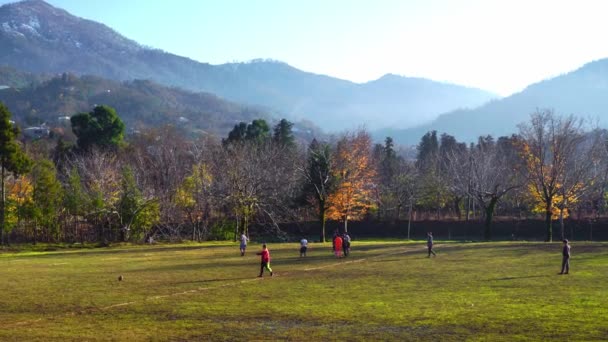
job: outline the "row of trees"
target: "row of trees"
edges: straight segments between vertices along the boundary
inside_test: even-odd
[[[348,132],[324,141],[314,140],[308,144],[297,144],[290,121],[282,120],[272,128],[263,120],[237,124],[223,141],[208,137],[190,140],[174,127],[152,129],[124,140],[124,125],[113,109],[103,106],[72,117],[72,128],[77,140],[74,146],[60,141],[51,148],[45,140],[23,145],[15,141],[19,131],[9,122],[10,112],[0,105],[0,160],[2,168],[2,196],[0,211],[3,244],[11,238],[29,241],[142,241],[152,236],[196,240],[233,238],[255,225],[278,237],[284,237],[281,226],[286,223],[319,221],[319,238],[324,242],[326,220],[341,221],[346,232],[350,220],[397,220],[436,219],[485,220],[485,238],[491,239],[493,217],[498,213],[517,217],[543,215],[547,226],[547,241],[552,239],[552,221],[559,218],[564,236],[563,221],[573,210],[599,212],[603,209],[608,169],[605,131],[586,130],[583,122],[572,117],[564,118],[547,111],[535,113],[529,122],[521,126],[520,134],[502,138],[482,137],[476,143],[467,145],[448,135],[431,132],[422,137],[415,161],[401,156],[390,137],[382,144],[375,144],[365,130]]]
[[[530,123],[521,124],[519,134],[494,140],[491,136],[481,137],[473,144],[458,143],[453,137],[445,134],[438,138],[436,132],[429,132],[421,140],[416,161],[414,166],[401,163],[399,174],[405,180],[401,186],[408,188],[406,197],[410,207],[436,207],[439,218],[442,209],[452,207],[454,215],[460,219],[464,211],[467,222],[473,205],[480,209],[485,225],[485,239],[491,239],[493,218],[499,208],[503,215],[522,217],[542,214],[545,222],[547,242],[552,240],[552,221],[559,219],[561,239],[565,237],[564,222],[572,210],[590,212],[597,217],[604,208],[608,165],[607,135],[604,130],[586,129],[584,121],[573,117],[560,117],[549,111],[540,111],[531,115]],[[389,181],[389,187],[400,188]]]

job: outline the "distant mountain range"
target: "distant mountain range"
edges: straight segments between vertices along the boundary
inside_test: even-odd
[[[486,91],[417,78],[410,78],[389,74],[377,80],[361,84],[299,70],[282,62],[263,60],[241,63],[211,65],[143,46],[122,36],[105,25],[76,17],[41,0],[28,0],[0,7],[0,100],[6,102],[17,117],[27,123],[49,120],[60,114],[70,115],[77,111],[88,110],[94,103],[114,105],[132,128],[188,120],[191,129],[223,134],[238,121],[249,121],[255,117],[299,119],[310,120],[300,129],[314,132],[314,123],[327,131],[340,131],[365,125],[379,140],[391,135],[398,144],[416,144],[429,129],[449,133],[464,141],[472,141],[481,135],[508,135],[517,132],[517,125],[528,120],[531,113],[538,109],[550,108],[559,114],[571,114],[596,119],[604,126],[608,126],[608,59],[592,62],[575,71],[531,85],[521,92],[502,99]]]
[[[431,121],[440,113],[460,108],[474,108],[498,96],[486,91],[422,79],[388,75],[371,82],[360,84],[302,71],[280,62],[259,60],[247,63],[234,63],[219,65],[211,65],[142,46],[102,24],[76,17],[41,0],[27,0],[0,7],[0,64],[35,73],[55,74],[69,72],[81,75],[94,75],[113,80],[149,79],[161,84],[212,93],[224,98],[251,106],[262,106],[270,112],[293,119],[308,119],[327,130],[339,131],[365,125],[370,129],[389,127],[409,127]]]
[[[395,141],[402,144],[416,144],[426,132],[433,130],[450,134],[463,141],[475,141],[479,136],[490,134],[494,136],[510,135],[518,132],[517,124],[528,121],[531,113],[539,109],[552,109],[558,115],[568,115],[572,114],[589,120],[594,124],[597,120],[602,127],[608,126],[608,59],[601,59],[587,64],[575,71],[528,86],[523,91],[502,99],[493,101],[474,109],[453,111],[440,116],[432,122],[418,127],[402,130],[398,129],[384,130],[376,132],[377,137],[390,136],[394,137]]]

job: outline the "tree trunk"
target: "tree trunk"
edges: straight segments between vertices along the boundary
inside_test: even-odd
[[[325,201],[319,201],[319,218],[321,226],[320,237],[320,242],[322,243],[326,242],[325,238],[326,232],[325,233],[326,223],[326,218],[325,213],[326,215],[325,205]]]
[[[470,195],[467,195],[467,200],[466,211],[465,218],[466,222],[469,222],[470,217],[471,201]]]
[[[413,205],[411,201],[410,202],[408,216],[408,222],[407,235],[407,239],[410,240],[411,223],[412,219],[412,205]]]
[[[249,236],[248,230],[249,224],[249,216],[247,213],[245,216],[244,214],[243,225],[242,234],[246,234],[244,235]]]
[[[36,245],[37,241],[37,221],[35,218],[34,222],[33,237],[33,245]]]
[[[348,219],[348,215],[346,215],[344,219],[344,233],[347,233],[348,229],[347,231]]]
[[[454,208],[456,215],[458,219],[458,221],[460,221],[462,217],[462,214],[460,209],[460,205],[461,199],[460,197],[456,197],[454,200]]]
[[[486,241],[492,240],[491,239],[491,224],[492,226],[494,212],[498,199],[497,197],[492,197],[488,205],[485,209],[485,214],[484,237]]]
[[[552,242],[552,211],[551,200],[549,200],[547,206],[546,204],[545,217],[546,237],[546,242]]]
[[[475,218],[476,214],[476,201],[472,201],[472,218]]]
[[[188,211],[188,215],[190,222],[192,226],[193,231],[192,232],[192,241],[194,242],[195,240],[197,228],[194,218],[191,211]]]
[[[238,237],[239,227],[240,220],[239,219],[239,215],[236,215],[236,219],[234,235],[234,241],[236,242]]]
[[[565,234],[564,219],[563,215],[564,209],[563,205],[560,209],[560,218],[559,216],[560,224],[560,228],[561,240],[564,240],[565,238]]]

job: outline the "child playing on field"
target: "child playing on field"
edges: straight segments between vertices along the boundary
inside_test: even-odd
[[[261,255],[261,264],[260,273],[258,277],[262,277],[265,268],[269,271],[271,276],[273,276],[273,272],[270,266],[270,254],[268,249],[267,248],[266,244],[263,244],[261,252],[256,253],[257,255]]]

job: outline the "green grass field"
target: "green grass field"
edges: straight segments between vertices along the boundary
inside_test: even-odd
[[[143,246],[122,246],[116,248],[46,252],[0,252],[0,340],[230,340],[314,340],[401,340],[458,341],[467,340],[506,341],[529,340],[608,340],[608,243],[572,243],[571,275],[559,276],[561,243],[438,243],[436,258],[427,259],[423,243],[373,242],[355,242],[350,257],[337,260],[330,254],[329,245],[311,244],[308,258],[299,258],[297,244],[270,244],[275,277],[256,278],[259,268],[258,245],[251,244],[246,257],[240,257],[237,244],[225,243]]]

